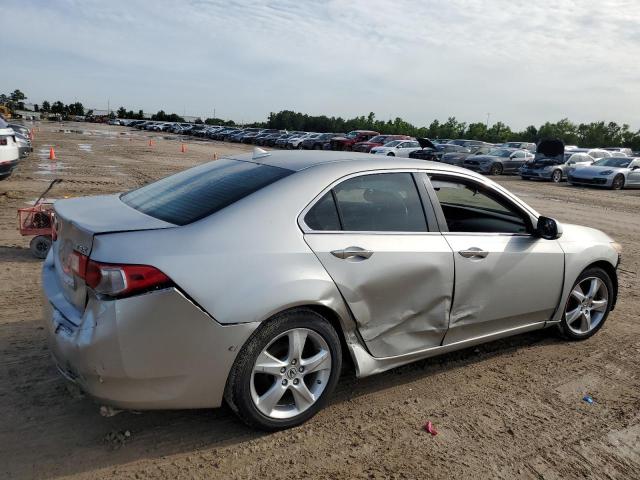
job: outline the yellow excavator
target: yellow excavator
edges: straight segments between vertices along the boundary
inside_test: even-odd
[[[4,105],[0,105],[0,115],[2,115],[7,120],[11,118],[11,113],[8,107]]]

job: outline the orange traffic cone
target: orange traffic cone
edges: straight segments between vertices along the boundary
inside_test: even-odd
[[[183,142],[181,145],[181,151],[182,153],[186,153],[187,149],[186,145]]]
[[[151,147],[153,146],[153,140],[150,139],[148,144],[150,148]]]
[[[56,157],[55,152],[53,147],[50,147],[49,158],[49,160],[55,161],[56,159]]]

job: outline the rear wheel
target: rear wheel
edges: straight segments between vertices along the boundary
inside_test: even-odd
[[[560,330],[565,337],[574,340],[581,340],[591,337],[602,327],[610,311],[613,298],[613,284],[608,274],[602,269],[598,267],[593,267],[583,271],[574,284],[566,304],[564,314],[560,324]]]
[[[33,237],[30,243],[30,250],[35,257],[42,259],[46,258],[47,255],[52,244],[52,240],[51,237],[43,235]]]
[[[342,359],[341,345],[336,331],[321,315],[309,309],[300,309],[284,313],[267,322],[255,332],[239,353],[228,379],[225,394],[227,402],[246,424],[266,430],[275,430],[293,427],[307,421],[323,407],[338,381]]]
[[[493,175],[501,175],[503,172],[503,168],[502,164],[498,163],[495,163],[491,166],[490,170],[490,174]]]
[[[625,181],[624,176],[620,174],[619,174],[614,177],[614,178],[612,182],[611,189],[615,190],[619,190],[623,188],[624,187]]]
[[[562,180],[562,171],[558,169],[557,169],[553,171],[551,178],[552,182],[556,183],[560,183]]]
[[[386,155],[389,156],[393,157],[396,155],[392,152],[390,152]]]

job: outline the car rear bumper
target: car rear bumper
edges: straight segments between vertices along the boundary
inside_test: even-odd
[[[164,409],[217,407],[221,405],[228,373],[239,350],[258,325],[257,322],[224,326],[216,322],[175,288],[169,288],[118,300],[101,300],[91,295],[84,313],[80,315],[63,296],[50,253],[43,266],[42,279],[44,295],[44,321],[52,355],[60,372],[101,403],[127,409]]]
[[[11,174],[12,171],[16,168],[18,164],[18,160],[12,160],[10,161],[4,161],[0,162],[0,175],[4,176],[5,175]]]

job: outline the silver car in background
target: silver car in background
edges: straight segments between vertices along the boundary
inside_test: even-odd
[[[339,378],[344,353],[350,356],[358,377],[365,377],[414,361],[515,334],[551,327],[559,328],[569,340],[587,339],[602,327],[616,301],[619,246],[597,229],[559,223],[541,215],[501,186],[469,170],[433,162],[349,152],[260,152],[206,163],[124,194],[59,200],[56,204],[55,240],[42,269],[46,328],[53,356],[61,373],[103,404],[132,409],[202,408],[220,406],[224,400],[248,424],[267,430],[286,428],[306,421],[325,405]]]
[[[538,179],[543,180],[547,180],[557,183],[567,179],[567,175],[569,170],[579,165],[590,165],[595,160],[586,153],[573,153],[573,151],[565,152],[563,142],[559,140],[542,140],[538,146],[534,159],[521,167],[520,172],[521,178],[525,180]]]
[[[605,187],[617,190],[625,188],[640,188],[640,157],[624,157],[608,157],[599,159],[592,164],[579,166],[571,169],[568,174],[568,182],[575,185],[585,185]]]

